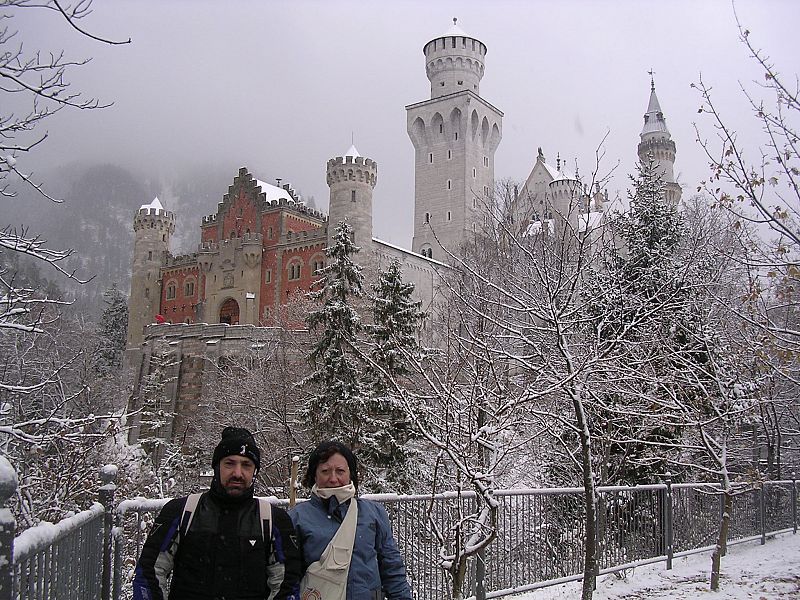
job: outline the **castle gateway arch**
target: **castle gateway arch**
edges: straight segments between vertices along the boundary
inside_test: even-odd
[[[240,316],[239,304],[234,298],[229,298],[220,306],[219,317],[219,323],[225,323],[231,325],[235,325],[239,324]]]

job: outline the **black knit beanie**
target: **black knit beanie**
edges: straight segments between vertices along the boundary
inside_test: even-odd
[[[253,435],[247,429],[234,427],[225,427],[222,432],[222,439],[216,447],[213,454],[212,463],[212,467],[215,471],[221,460],[227,456],[234,455],[245,456],[254,462],[257,472],[260,468],[260,451],[256,444]]]

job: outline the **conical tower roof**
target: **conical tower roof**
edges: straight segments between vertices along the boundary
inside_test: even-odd
[[[643,141],[649,134],[666,134],[667,140],[671,137],[655,91],[654,81],[651,77],[651,91],[647,111],[644,116],[644,124],[640,136]]]

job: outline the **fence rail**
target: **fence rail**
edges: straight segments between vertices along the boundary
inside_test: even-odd
[[[13,539],[13,518],[9,531],[7,509],[0,510],[0,548],[8,548],[6,567],[0,555],[0,600],[54,599],[63,600],[125,600],[130,597],[130,582],[135,562],[154,516],[167,500],[131,499],[114,506],[113,472],[105,471],[99,504],[58,524],[38,526]],[[582,487],[553,489],[499,490],[494,494],[498,503],[497,538],[471,566],[467,583],[479,599],[496,597],[582,578],[584,535]],[[715,543],[724,499],[719,486],[704,484],[672,484],[667,477],[663,484],[598,488],[597,519],[599,574],[663,560],[669,570],[674,557],[704,550]],[[439,567],[439,547],[426,525],[429,513],[443,530],[454,524],[459,515],[474,509],[475,495],[448,493],[435,496],[371,496],[385,505],[411,579],[415,600],[448,598],[446,573]],[[758,539],[764,544],[768,535],[798,530],[798,485],[793,480],[767,482],[734,494],[729,539],[734,544],[737,540]],[[0,503],[7,501],[9,488],[0,477]]]

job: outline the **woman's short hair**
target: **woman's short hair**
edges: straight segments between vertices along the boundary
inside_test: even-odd
[[[325,462],[332,456],[337,453],[342,455],[345,459],[348,465],[350,472],[350,478],[356,489],[358,489],[359,482],[358,477],[357,460],[353,452],[345,445],[340,442],[332,440],[322,442],[316,446],[309,456],[308,466],[302,481],[303,485],[307,488],[311,489],[315,483],[316,475],[316,470],[320,463]]]

